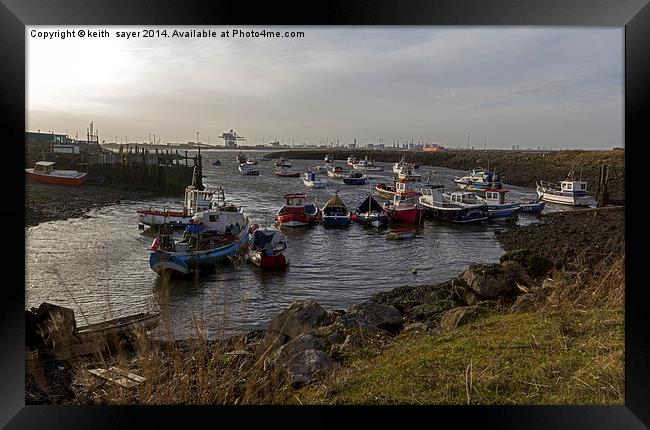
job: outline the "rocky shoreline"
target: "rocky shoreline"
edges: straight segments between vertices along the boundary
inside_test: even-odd
[[[141,200],[159,196],[155,192],[143,190],[139,188],[124,186],[118,187],[103,185],[66,186],[38,183],[27,181],[25,191],[26,204],[25,227],[31,227],[43,222],[73,218],[82,217],[90,210],[114,204],[118,204],[124,200]]]
[[[68,388],[55,402],[76,404],[129,402],[155,404],[192,403],[279,403],[294,402],[295,390],[306,389],[348,369],[356,360],[380,356],[384,350],[399,348],[400,339],[413,335],[434,339],[491,316],[508,315],[532,312],[558,300],[568,296],[566,279],[581,281],[585,289],[589,288],[588,272],[600,280],[603,267],[610,277],[615,264],[624,257],[624,208],[601,208],[543,215],[540,223],[512,229],[497,236],[507,252],[498,264],[473,264],[454,279],[435,285],[404,286],[379,294],[346,310],[328,311],[315,301],[297,301],[274,317],[266,330],[256,330],[221,341],[194,340],[145,343],[130,347],[131,355],[114,361],[150,381],[147,391],[137,390],[128,400],[120,396],[118,390],[103,381],[88,376],[87,369],[102,362],[89,360],[63,368],[69,371]],[[26,392],[27,403],[52,402],[52,396],[33,394],[38,391],[33,387]],[[319,394],[318,402],[328,401]],[[579,307],[581,303],[575,302],[569,306]],[[617,295],[614,304],[622,301]]]

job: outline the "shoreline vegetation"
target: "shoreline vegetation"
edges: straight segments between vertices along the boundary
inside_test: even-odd
[[[621,206],[542,214],[540,223],[512,228],[496,235],[506,251],[499,264],[472,264],[455,278],[439,284],[398,287],[345,310],[326,310],[315,301],[297,301],[274,317],[266,330],[252,331],[221,340],[206,340],[198,322],[196,339],[175,340],[162,294],[161,301],[161,324],[168,337],[163,341],[151,341],[142,332],[122,339],[110,351],[70,360],[54,356],[28,361],[25,403],[94,404],[565,404],[624,405],[624,210]],[[136,386],[127,389],[93,375],[90,369],[117,367],[145,379]]]

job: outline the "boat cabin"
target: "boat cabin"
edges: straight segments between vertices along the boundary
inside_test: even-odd
[[[316,173],[314,172],[305,172],[304,175],[304,179],[308,181],[312,181],[312,182],[317,180],[316,177]]]
[[[286,201],[286,206],[289,207],[303,207],[305,206],[307,202],[306,203],[307,198],[305,194],[299,193],[295,193],[297,194],[288,194],[284,195],[284,197]]]
[[[502,189],[487,189],[485,192],[485,200],[490,204],[497,204],[501,205],[505,204],[505,194],[510,190]]]
[[[45,174],[49,174],[52,173],[55,162],[45,161],[40,161],[35,163],[34,173],[35,172],[41,173]]]
[[[244,214],[235,207],[225,207],[218,209],[212,209],[201,212],[199,212],[192,217],[192,224],[201,224],[204,226],[204,230],[215,231],[222,234],[229,233],[236,235],[240,233],[242,229],[246,227],[247,221]]]
[[[564,192],[574,194],[585,194],[587,189],[587,182],[583,181],[561,181],[561,191]]]
[[[200,211],[210,209],[212,206],[215,191],[209,190],[204,190],[200,191],[193,186],[187,186],[185,192],[185,202],[184,207],[192,213],[196,213]],[[224,199],[223,194],[223,189],[220,188],[221,198]]]
[[[465,204],[481,204],[481,203],[477,195],[471,192],[457,191],[450,194],[450,201],[454,203]]]

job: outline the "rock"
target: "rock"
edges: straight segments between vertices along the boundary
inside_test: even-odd
[[[460,276],[467,285],[467,291],[483,299],[491,300],[503,296],[507,297],[519,294],[520,290],[517,286],[517,282],[527,285],[530,281],[518,263],[510,262],[504,265],[494,264],[484,265],[475,263],[470,265]]]
[[[277,352],[273,361],[277,365],[281,365],[289,360],[294,356],[308,350],[324,350],[325,345],[322,339],[313,336],[309,334],[303,334],[298,337],[289,341],[289,342],[280,347]]]
[[[473,306],[460,307],[447,311],[442,317],[440,325],[443,331],[448,331],[453,330],[458,327],[475,321],[481,317],[493,312],[489,307],[482,305],[477,305]]]
[[[545,303],[548,296],[552,290],[552,287],[544,286],[529,293],[518,296],[514,304],[510,308],[510,312],[529,312],[537,309]]]
[[[293,356],[283,365],[282,370],[285,381],[294,388],[298,388],[321,379],[325,377],[333,368],[334,364],[330,357],[325,352],[315,349],[309,349],[301,352]]]
[[[340,324],[345,327],[362,327],[360,328],[374,327],[389,331],[399,330],[403,324],[403,320],[401,315],[397,308],[391,305],[387,305],[371,302],[363,302],[363,303],[352,306],[346,314],[339,318]]]
[[[403,329],[403,333],[426,333],[428,330],[428,326],[423,323],[415,322],[417,323],[410,323],[405,325]]]
[[[77,340],[76,335],[76,324],[74,310],[44,302],[37,308],[33,308],[25,311],[26,325],[26,346],[33,349],[42,348],[56,348],[59,350],[64,347],[69,347]]]
[[[500,258],[500,262],[503,263],[507,261],[519,262],[531,276],[538,277],[542,276],[547,273],[553,266],[553,262],[546,258],[534,254],[528,249],[521,248],[509,251]]]
[[[299,300],[275,316],[268,328],[258,348],[258,354],[278,347],[290,340],[309,330],[323,325],[329,321],[328,315],[325,309],[316,302],[312,300]]]
[[[449,300],[445,300],[437,302],[422,304],[414,307],[409,310],[408,314],[411,320],[418,321],[428,320],[437,317],[446,311],[454,307],[453,301]]]

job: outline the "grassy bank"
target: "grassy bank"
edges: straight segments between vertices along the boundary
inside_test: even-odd
[[[323,160],[326,154],[332,153],[336,160],[344,161],[350,156],[362,157],[367,156],[377,161],[386,162],[397,162],[404,156],[408,159],[423,165],[436,166],[462,170],[469,170],[478,166],[494,168],[505,183],[525,187],[534,187],[536,182],[540,180],[559,181],[564,179],[570,170],[574,170],[577,176],[582,169],[582,176],[593,194],[596,190],[600,166],[604,164],[610,165],[610,180],[608,185],[611,199],[618,201],[624,201],[624,177],[625,173],[624,150],[577,150],[555,151],[547,153],[532,153],[520,151],[479,151],[457,150],[435,153],[427,153],[419,151],[401,151],[341,150],[337,151],[319,150],[289,150],[267,154],[271,157],[278,157],[282,155],[294,159]]]

